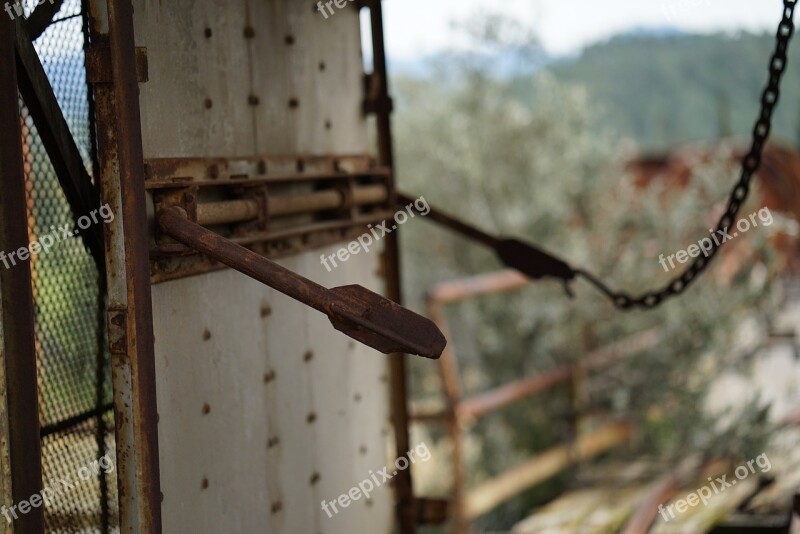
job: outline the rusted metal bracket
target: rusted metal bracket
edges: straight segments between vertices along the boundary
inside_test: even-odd
[[[19,90],[30,112],[71,209],[75,220],[90,213],[100,207],[100,196],[85,167],[82,157],[69,129],[46,73],[34,48],[25,28],[24,19],[15,19],[15,44]],[[80,234],[91,253],[100,272],[104,272],[105,266],[104,257],[103,228],[99,225],[93,225]]]
[[[92,84],[97,84],[112,83],[112,76],[110,54],[110,50],[106,39],[103,39],[98,43],[93,44],[86,52],[86,71],[87,81]],[[137,83],[146,83],[149,78],[149,70],[147,52],[146,47],[136,47],[135,51]]]
[[[154,212],[176,205],[185,211],[190,221],[208,227],[237,244],[248,247],[265,256],[272,258],[295,254],[307,249],[353,238],[367,231],[367,225],[385,220],[393,213],[388,169],[376,167],[368,156],[361,155],[341,156],[299,156],[238,158],[234,159],[204,158],[155,159],[146,161],[146,187],[152,198]],[[156,283],[222,268],[222,264],[174,241],[156,228],[151,247],[151,280]]]
[[[181,208],[175,206],[158,210],[157,222],[160,229],[169,236],[327,315],[335,328],[354,339],[384,353],[401,351],[430,358],[438,358],[446,344],[445,338],[433,322],[361,286],[355,285],[327,289],[189,220],[188,214]]]

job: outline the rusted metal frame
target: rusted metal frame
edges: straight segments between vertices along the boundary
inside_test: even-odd
[[[86,76],[88,84],[112,83],[112,78],[113,74],[111,70],[110,53],[107,40],[103,39],[96,43],[86,51],[85,59],[86,65]],[[142,47],[136,47],[135,52],[136,62],[135,66],[138,83],[147,83],[149,76],[149,68],[146,48]]]
[[[199,157],[155,158],[146,160],[146,183],[148,190],[163,186],[171,187],[178,183],[190,183],[194,185],[205,185],[254,182],[289,183],[336,179],[348,176],[359,177],[387,177],[391,170],[382,166],[374,166],[371,156],[364,154],[345,154],[315,155],[299,154],[297,155],[262,155],[232,158]]]
[[[604,369],[625,358],[653,347],[660,343],[663,337],[661,329],[655,328],[640,333],[587,354],[578,364],[561,367],[537,376],[515,381],[461,402],[458,408],[459,415],[464,418],[478,418],[541,393],[557,385],[567,382],[584,373]]]
[[[44,33],[44,32],[51,24],[55,16],[61,9],[64,0],[50,0],[39,4],[27,19],[25,26],[28,34],[31,40],[35,40]]]
[[[463,447],[463,419],[460,414],[459,407],[462,401],[462,388],[453,344],[449,343],[441,357],[439,368],[446,400],[446,408],[442,419],[445,423],[452,443],[453,490],[449,510],[453,531],[459,534],[469,532],[469,524],[465,516],[465,492],[467,475]],[[450,332],[443,303],[433,299],[428,299],[427,308],[429,316],[445,335],[450,340]]]
[[[26,500],[42,491],[42,456],[39,423],[33,301],[30,264],[23,260],[10,268],[0,267],[0,333],[2,360],[5,366],[4,375],[7,386],[5,390],[9,422],[9,445],[12,503],[3,503],[9,507]],[[17,70],[15,64],[15,24],[5,16],[0,16],[0,192],[0,251],[18,250],[29,245],[23,159],[21,123],[19,111]],[[25,514],[20,514],[14,524],[14,531],[35,534],[44,532],[44,507],[34,507]]]
[[[373,71],[367,79],[370,80],[370,91],[365,95],[364,108],[365,113],[374,112],[376,117],[378,156],[379,164],[392,170],[393,177],[395,172],[391,123],[391,113],[388,72],[387,66],[381,0],[366,0],[361,4],[369,8],[373,58]],[[390,376],[391,386],[390,399],[395,438],[395,446],[397,454],[402,454],[410,448],[407,372],[407,357],[402,354],[392,354],[390,358]],[[394,479],[394,483],[397,517],[401,534],[415,534],[417,529],[417,518],[415,512],[412,476],[411,470],[401,470]],[[398,236],[399,230],[387,235],[383,260],[385,268],[387,297],[398,303],[402,303],[402,292],[400,276],[400,254]],[[392,176],[392,201],[396,204],[396,190]],[[370,109],[370,100],[378,102]]]
[[[464,425],[474,419],[536,395],[550,388],[593,370],[605,368],[625,357],[656,345],[662,337],[661,329],[651,329],[597,350],[587,355],[579,364],[561,367],[541,375],[506,384],[495,389],[467,400],[462,400],[460,382],[456,360],[452,345],[447,346],[440,360],[440,367],[447,405],[443,412],[415,414],[410,417],[415,422],[437,422],[446,424],[453,444],[453,495],[449,510],[453,525],[453,531],[459,534],[469,532],[469,523],[473,517],[476,498],[466,490],[466,467],[463,462],[462,433]],[[447,336],[449,331],[444,305],[480,296],[510,291],[530,284],[531,280],[513,269],[493,273],[452,281],[437,285],[428,294],[427,307],[429,316]],[[494,485],[483,486],[485,493],[491,495],[498,492],[500,488],[514,486],[507,479],[499,478]],[[540,475],[532,476],[547,463],[547,456],[543,456],[545,463],[532,460],[526,464],[531,471],[531,481]],[[572,459],[565,463],[558,464],[559,470],[573,464]],[[563,455],[564,449],[555,448],[551,455]],[[579,454],[574,461],[582,460]]]
[[[110,73],[110,83],[94,83],[97,119],[97,130],[103,199],[118,216],[107,227],[106,242],[108,267],[109,317],[108,322],[114,392],[120,521],[122,533],[160,533],[162,529],[153,329],[149,271],[149,251],[144,182],[145,178],[139,107],[132,9],[130,0],[92,0],[90,4],[91,26],[91,47],[108,47],[106,71]]]
[[[146,161],[146,188],[152,195],[154,213],[166,206],[181,206],[193,221],[205,226],[226,225],[219,232],[238,244],[247,245],[263,255],[275,258],[357,237],[367,231],[367,226],[392,216],[390,169],[377,167],[367,154],[338,154],[322,156],[303,155],[257,156],[242,158],[159,158]],[[157,237],[155,247],[151,250],[153,283],[196,275],[220,268],[219,264],[172,241],[165,242]],[[307,184],[310,190],[299,193],[290,187],[295,184]]]
[[[289,195],[266,196],[266,207],[260,198],[247,198],[223,201],[197,203],[197,223],[206,226],[244,222],[260,218],[305,214],[348,209],[352,207],[380,204],[386,204],[389,194],[385,185],[354,187],[349,196],[347,191],[336,189]]]
[[[56,173],[75,220],[100,208],[100,197],[84,165],[83,159],[69,129],[46,73],[26,31],[23,19],[16,19],[14,23],[15,29],[15,45],[19,90],[33,119],[40,137]],[[105,265],[103,257],[103,229],[101,225],[91,225],[88,229],[80,233],[100,272],[104,272]]]

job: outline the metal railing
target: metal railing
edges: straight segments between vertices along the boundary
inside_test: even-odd
[[[565,365],[540,374],[513,381],[471,397],[464,397],[454,346],[450,342],[442,354],[439,364],[446,409],[440,411],[420,412],[411,415],[412,423],[442,424],[446,426],[453,445],[453,490],[447,512],[455,533],[468,533],[470,523],[530,488],[579,463],[625,443],[634,429],[627,422],[609,421],[593,430],[576,434],[575,440],[537,453],[526,461],[472,488],[467,487],[467,467],[464,456],[464,432],[476,420],[537,396],[561,384],[572,383],[573,388],[580,388],[589,372],[596,372],[609,368],[614,364],[657,345],[663,339],[661,330],[657,328],[645,331],[586,354],[578,363]],[[429,316],[444,334],[449,338],[449,328],[444,307],[458,302],[489,295],[513,291],[531,284],[531,280],[514,270],[504,270],[483,275],[442,283],[428,292],[427,307]]]

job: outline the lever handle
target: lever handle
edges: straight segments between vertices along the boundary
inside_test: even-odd
[[[444,336],[433,322],[359,285],[344,286],[328,289],[189,220],[185,211],[177,206],[160,210],[156,215],[157,223],[161,231],[176,240],[327,315],[335,328],[352,338],[383,353],[406,353],[436,359],[440,356],[446,344]]]

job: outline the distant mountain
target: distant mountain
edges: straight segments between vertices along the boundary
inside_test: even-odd
[[[713,139],[722,136],[748,137],[757,115],[762,91],[767,79],[767,65],[774,46],[773,35],[743,33],[702,35],[688,34],[671,27],[638,27],[589,47],[573,57],[564,58],[540,57],[535,64],[517,61],[512,53],[478,59],[490,63],[498,76],[513,79],[522,98],[530,98],[531,79],[542,66],[548,68],[562,81],[585,86],[594,108],[620,135],[632,138],[644,149],[661,149],[689,141]],[[789,63],[782,97],[776,114],[773,135],[793,145],[800,144],[800,43],[794,42],[789,53]],[[442,69],[435,67],[471,57],[468,53],[452,53],[420,59],[416,61],[389,62],[396,75],[424,78]]]
[[[715,138],[721,135],[741,137],[748,136],[757,115],[762,90],[767,80],[767,65],[774,46],[774,38],[770,35],[737,34],[693,35],[644,29],[627,33],[586,49],[579,57],[551,64],[551,69],[560,80],[585,86],[599,113],[620,132],[633,138],[646,148],[662,148],[688,141]],[[774,135],[796,145],[800,123],[800,47],[795,43],[789,54],[789,62],[780,104],[776,113]],[[526,86],[525,78],[517,81]]]

